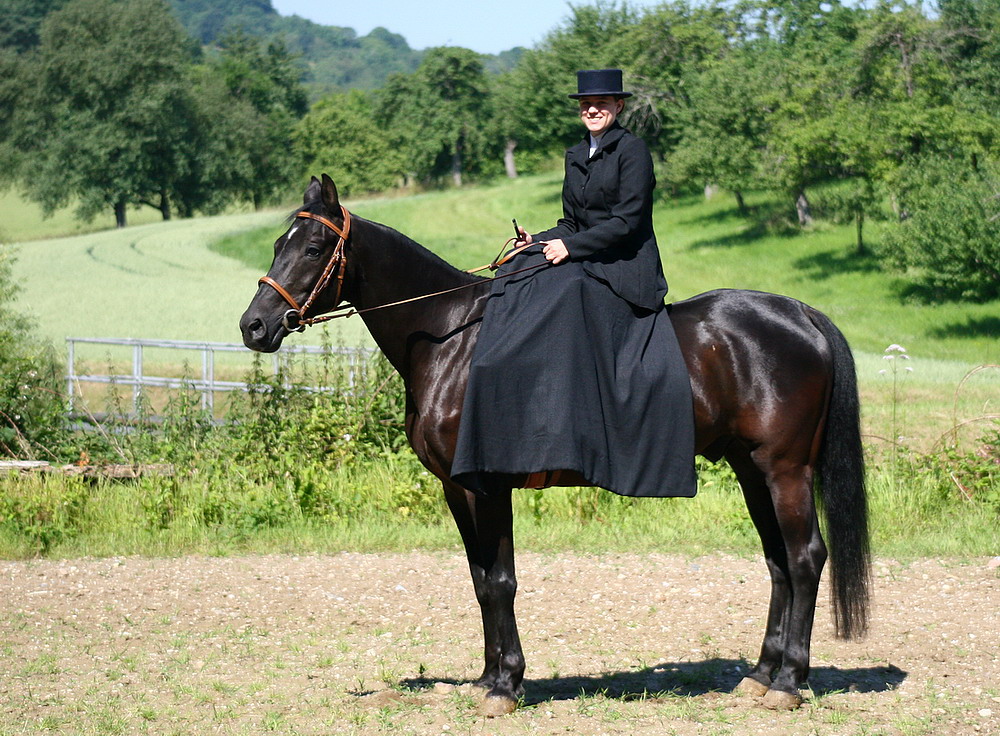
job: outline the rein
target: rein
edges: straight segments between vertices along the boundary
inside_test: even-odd
[[[344,223],[343,230],[327,218],[307,212],[299,212],[295,217],[315,220],[329,228],[338,236],[337,244],[319,279],[301,307],[287,290],[271,277],[265,275],[258,280],[258,284],[268,284],[291,306],[282,317],[282,325],[291,332],[303,332],[307,326],[340,318],[401,305],[435,297],[488,283],[493,279],[487,279],[423,295],[358,310],[351,307],[339,312],[334,308],[331,312],[313,317],[306,317],[305,313],[329,284],[335,272],[337,281],[334,304],[339,304],[342,291],[346,262],[345,248],[351,229],[351,216],[348,210],[341,206]],[[505,253],[501,250],[501,254],[491,263],[465,271],[470,274],[488,269],[495,271],[534,243],[519,246]],[[496,279],[506,278],[552,264],[546,262],[494,277]],[[513,242],[516,238],[509,238],[504,245],[504,249]],[[290,317],[294,319],[294,326]]]

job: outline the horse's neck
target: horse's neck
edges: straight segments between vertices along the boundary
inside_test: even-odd
[[[393,365],[407,379],[406,373],[419,367],[409,365],[409,354],[415,335],[422,334],[435,338],[442,338],[462,325],[474,307],[477,297],[483,293],[484,288],[475,286],[444,294],[435,294],[482,280],[455,268],[411,239],[386,226],[364,221],[363,236],[356,251],[362,276],[355,296],[355,307],[362,312],[361,316],[376,342]],[[371,308],[427,295],[433,295],[404,304],[381,309]]]

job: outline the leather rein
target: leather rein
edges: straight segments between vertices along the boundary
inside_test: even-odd
[[[492,279],[486,279],[432,293],[358,310],[348,306],[347,311],[336,312],[336,307],[329,313],[312,317],[305,317],[307,311],[336,276],[336,287],[334,305],[339,304],[342,292],[346,263],[345,246],[350,235],[352,218],[350,212],[341,205],[344,227],[340,228],[328,218],[304,211],[296,214],[296,218],[312,219],[331,229],[339,238],[322,273],[305,301],[300,305],[284,287],[267,275],[260,277],[258,284],[266,284],[274,289],[291,307],[282,316],[282,325],[291,332],[303,332],[307,326],[339,318],[400,305],[438,296],[487,283]],[[471,274],[488,269],[494,271],[534,243],[519,246],[499,256],[491,263],[466,271]],[[504,278],[552,264],[545,262],[504,274],[494,278]],[[504,249],[516,239],[512,238],[505,243]]]

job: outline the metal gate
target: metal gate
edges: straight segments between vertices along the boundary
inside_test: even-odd
[[[254,386],[243,382],[216,379],[216,353],[245,353],[250,356],[255,354],[243,345],[226,343],[122,338],[87,338],[69,337],[67,341],[68,350],[67,369],[67,392],[70,414],[74,408],[74,402],[80,394],[79,387],[81,383],[112,384],[132,388],[133,411],[138,412],[143,387],[192,390],[201,393],[201,407],[210,412],[214,410],[216,392],[250,391]],[[175,377],[148,375],[144,371],[144,348],[153,348],[195,352],[200,354],[200,377]],[[101,374],[77,373],[77,346],[82,344],[111,346],[131,351],[131,372]],[[282,360],[291,355],[339,355],[348,361],[349,385],[353,385],[358,370],[375,352],[374,348],[348,347],[289,346],[271,354],[273,375],[279,375]],[[327,387],[306,387],[318,391],[332,391]]]

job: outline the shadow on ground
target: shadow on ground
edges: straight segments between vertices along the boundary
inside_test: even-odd
[[[995,337],[1000,336],[1000,317],[991,317],[975,318],[969,317],[963,322],[953,322],[940,325],[928,331],[929,335],[935,338],[946,338],[953,337],[966,338]]]
[[[751,667],[747,660],[713,658],[701,662],[663,663],[640,670],[579,676],[559,676],[525,681],[525,704],[530,705],[548,701],[572,700],[580,697],[599,696],[626,701],[647,698],[658,693],[686,697],[700,696],[720,692],[732,692]],[[817,667],[812,669],[809,684],[814,694],[820,696],[836,692],[885,692],[895,690],[906,679],[907,673],[895,666],[840,669],[835,667]],[[440,682],[451,685],[461,685],[458,681],[411,678],[400,681],[402,689],[425,690]]]
[[[822,279],[852,273],[870,273],[880,270],[879,262],[873,255],[845,248],[820,252],[796,260],[793,265],[804,272],[810,279]]]

